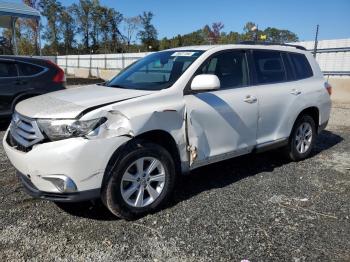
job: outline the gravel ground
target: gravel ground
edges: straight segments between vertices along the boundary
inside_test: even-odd
[[[94,260],[113,261],[125,260],[142,261],[209,261],[240,261],[244,259],[251,261],[350,261],[350,106],[342,105],[333,107],[332,118],[327,130],[320,135],[313,156],[305,161],[295,163],[284,160],[278,151],[241,157],[196,170],[193,174],[180,178],[174,198],[167,209],[131,222],[116,219],[107,212],[99,202],[94,204],[86,203],[64,207],[60,207],[50,202],[33,199],[24,193],[14,174],[15,171],[5,156],[2,146],[0,146],[0,261],[13,260],[57,260],[80,261]]]

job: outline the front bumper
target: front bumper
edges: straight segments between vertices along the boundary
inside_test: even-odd
[[[127,137],[95,138],[97,139],[74,138],[34,145],[30,151],[24,152],[9,145],[6,139],[9,134],[8,130],[4,136],[3,143],[4,149],[10,161],[17,170],[26,177],[30,177],[32,193],[41,196],[46,196],[49,192],[56,199],[67,193],[61,193],[54,184],[46,179],[51,176],[62,175],[66,176],[73,180],[77,188],[76,192],[83,192],[93,190],[99,190],[102,186],[102,182],[105,170],[111,157],[116,150],[131,138]],[[75,199],[74,192],[68,198],[66,194],[67,202],[70,198]]]
[[[26,192],[31,196],[35,198],[38,198],[52,201],[57,202],[79,202],[96,199],[100,198],[100,189],[95,189],[78,192],[70,193],[56,193],[40,191],[41,190],[37,189],[30,179],[23,174],[17,171],[17,175],[23,186]]]

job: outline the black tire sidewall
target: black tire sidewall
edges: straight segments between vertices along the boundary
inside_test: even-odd
[[[175,167],[174,162],[169,152],[165,149],[157,144],[140,141],[135,141],[126,147],[128,148],[122,155],[120,159],[114,166],[115,166],[111,171],[109,178],[106,180],[106,184],[104,187],[102,199],[105,204],[112,213],[122,218],[131,219],[143,215],[143,214],[155,212],[165,204],[173,189],[175,181]],[[165,182],[164,187],[159,197],[151,204],[145,207],[139,208],[133,207],[126,203],[121,194],[120,186],[123,175],[128,167],[135,161],[142,157],[153,157],[159,160],[163,164],[165,171]]]
[[[314,119],[311,116],[307,115],[303,115],[297,120],[294,126],[293,131],[290,138],[289,147],[289,153],[291,158],[296,161],[304,159],[308,157],[313,149],[316,139],[316,128]],[[304,153],[299,153],[296,148],[295,146],[296,138],[296,133],[299,127],[305,122],[310,124],[312,129],[312,139],[311,144],[307,151]]]

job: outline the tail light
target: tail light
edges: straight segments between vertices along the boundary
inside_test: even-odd
[[[329,95],[333,94],[332,93],[332,86],[327,82],[326,81],[324,85]]]
[[[58,66],[54,63],[52,61],[48,60],[48,63],[55,67],[57,71],[52,80],[53,82],[58,83],[62,83],[66,82],[66,79],[64,71]]]
[[[53,82],[58,83],[62,83],[66,82],[65,74],[63,70],[61,68],[57,68],[57,72],[54,77],[53,80]]]

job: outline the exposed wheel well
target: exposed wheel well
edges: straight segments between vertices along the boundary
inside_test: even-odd
[[[136,138],[143,139],[157,144],[164,147],[171,155],[172,156],[175,163],[177,173],[181,173],[181,162],[179,153],[177,145],[174,139],[168,132],[161,130],[153,130],[139,135],[134,138]]]
[[[164,147],[171,155],[174,161],[177,174],[181,174],[181,162],[179,153],[176,142],[173,138],[168,132],[161,130],[154,130],[152,131],[146,132],[135,137],[132,139],[142,139],[159,145]],[[123,153],[124,149],[128,144],[131,140],[130,141],[121,146],[114,152],[109,161],[106,168],[102,184],[102,186],[105,185],[105,181],[109,178],[109,173],[113,166],[116,161],[118,161],[119,156]]]
[[[316,131],[316,132],[319,130],[317,130],[319,126],[319,111],[317,107],[310,107],[305,109],[298,115],[297,119],[303,115],[308,115],[312,117],[315,123]]]

